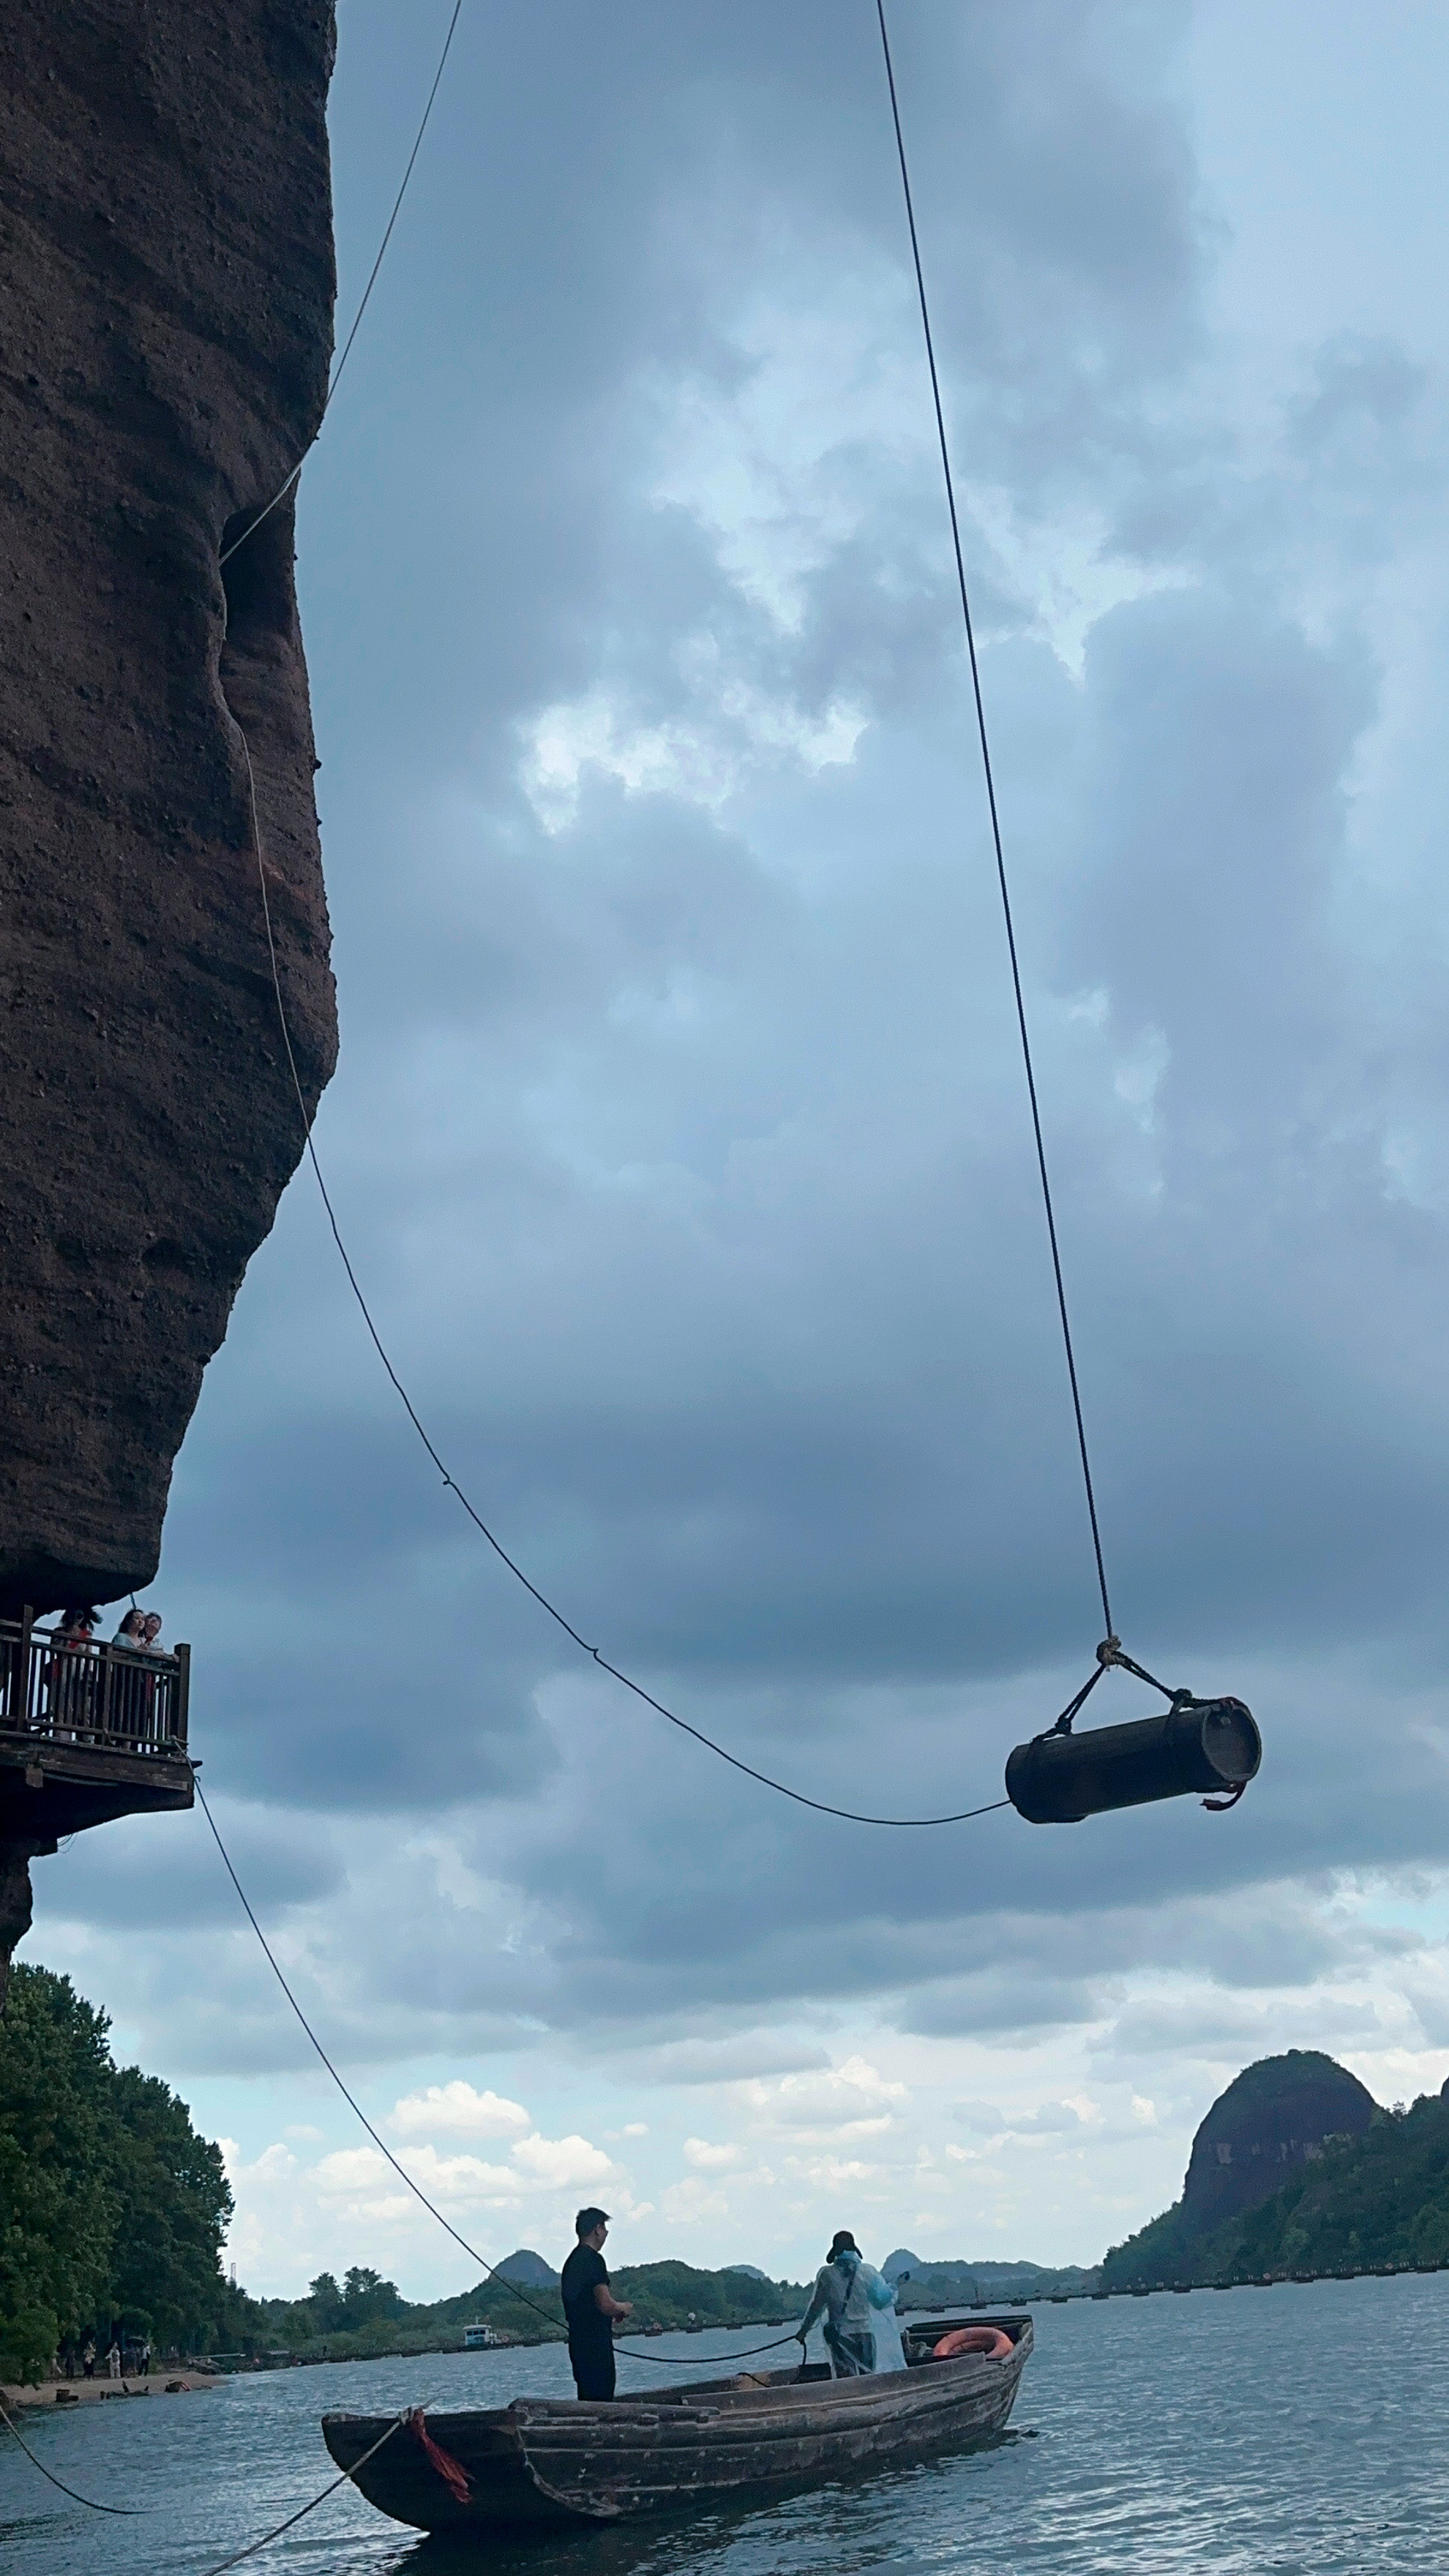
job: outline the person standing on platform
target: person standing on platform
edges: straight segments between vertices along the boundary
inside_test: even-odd
[[[616,2372],[612,2325],[632,2313],[629,2304],[614,2299],[601,2251],[608,2231],[608,2214],[593,2206],[578,2211],[575,2223],[578,2242],[563,2266],[561,2292],[567,2323],[570,2361],[579,2400],[610,2401],[615,2395]]]

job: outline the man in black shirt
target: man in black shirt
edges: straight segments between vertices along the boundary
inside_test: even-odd
[[[615,2362],[612,2321],[627,2317],[631,2308],[613,2297],[601,2251],[608,2231],[608,2214],[595,2207],[585,2207],[576,2216],[577,2245],[564,2264],[561,2279],[561,2294],[567,2322],[570,2360],[579,2399],[612,2401],[615,2393]]]

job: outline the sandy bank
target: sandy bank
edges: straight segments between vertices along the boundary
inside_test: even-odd
[[[7,2412],[36,2411],[69,2411],[72,2401],[80,2405],[200,2392],[220,2385],[220,2375],[180,2369],[172,2371],[154,2370],[150,2377],[116,2381],[99,2376],[89,2381],[80,2376],[72,2381],[48,2381],[35,2386],[0,2385],[0,2400]]]

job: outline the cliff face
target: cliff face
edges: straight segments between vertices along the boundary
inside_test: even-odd
[[[1181,2200],[1107,2255],[1102,2268],[1102,2286],[1112,2289],[1184,2279],[1197,2271],[1199,2250],[1229,2221],[1269,2201],[1306,2168],[1320,2169],[1330,2139],[1363,2137],[1375,2119],[1376,2106],[1366,2087],[1329,2056],[1316,2051],[1289,2051],[1247,2067],[1214,2102],[1195,2134]]]
[[[334,290],[325,102],[335,42],[332,0],[29,0],[0,33],[0,1509],[0,1613],[116,1597],[154,1574],[171,1466],[249,1258],[266,1234],[303,1142],[270,989],[239,722],[251,746],[284,994],[309,1107],[335,1062],[335,1017],[313,789],[313,742],[293,584],[291,503],[276,510],[221,575],[218,555],[283,481],[315,431],[325,393]]]
[[[1362,2135],[1369,2128],[1376,2106],[1366,2087],[1329,2056],[1316,2051],[1290,2051],[1247,2067],[1214,2103],[1196,2133],[1184,2185],[1182,2209],[1194,2232],[1203,2233],[1280,2190],[1293,2169],[1320,2159],[1327,2138]]]

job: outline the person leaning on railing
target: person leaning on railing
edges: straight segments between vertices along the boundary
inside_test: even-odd
[[[75,1740],[90,1731],[97,1669],[93,1640],[100,1613],[92,1606],[74,1605],[65,1608],[53,1633],[54,1648],[47,1665],[47,1718],[52,1731]]]
[[[112,1715],[115,1731],[147,1742],[156,1734],[157,1666],[173,1666],[176,1658],[156,1644],[163,1622],[157,1612],[143,1612],[134,1605],[124,1616],[111,1644],[124,1650],[128,1664],[119,1666],[112,1701]],[[128,1662],[132,1656],[152,1669],[133,1669]]]

